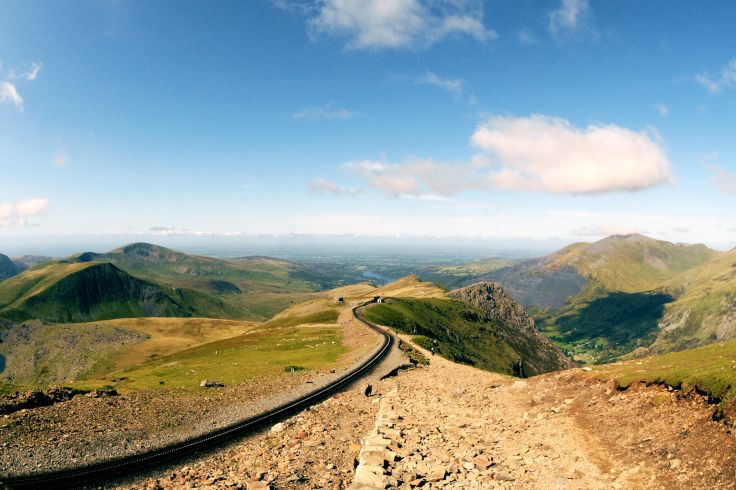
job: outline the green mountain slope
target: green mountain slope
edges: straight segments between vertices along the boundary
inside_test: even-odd
[[[652,352],[665,352],[698,346],[717,341],[736,338],[736,248],[709,262],[684,273],[665,284],[663,289],[676,296],[676,300],[668,305],[660,322],[660,330],[657,340],[651,348]]]
[[[457,362],[473,365],[483,369],[514,375],[533,375],[572,366],[560,351],[537,333],[532,321],[514,301],[496,284],[482,284],[455,291],[446,298],[437,297],[419,298],[390,298],[385,302],[366,307],[365,317],[376,323],[388,326],[406,334],[415,335],[415,340],[424,347],[430,349],[434,347],[437,353]]]
[[[641,235],[615,235],[593,243],[575,243],[543,258],[525,262],[484,275],[479,280],[495,280],[503,284],[522,305],[543,308],[560,308],[572,298],[583,295],[587,298],[597,297],[608,291],[639,292],[652,290],[682,273],[716,258],[720,253],[701,244],[689,245],[657,240]]]
[[[522,360],[523,374],[532,375],[573,367],[573,363],[567,358],[559,348],[538,332],[534,321],[524,310],[499,284],[492,283],[480,283],[453,291],[449,294],[450,298],[460,300],[484,312],[484,320],[494,323],[497,334],[517,352]]]
[[[6,255],[0,254],[0,281],[6,279],[15,275],[19,273],[19,270],[15,263],[8,257]]]
[[[125,317],[160,316],[180,316],[232,317],[239,315],[238,311],[216,298],[190,289],[165,286],[131,276],[112,264],[96,262],[74,263],[56,262],[32,269],[0,283],[0,316],[15,321],[38,319],[49,322],[80,322]]]
[[[312,292],[342,285],[348,279],[332,271],[323,273],[308,266],[266,257],[247,257],[235,259],[222,259],[193,255],[146,243],[133,243],[106,253],[87,252],[73,256],[69,260],[82,263],[90,261],[102,261],[109,262],[132,275],[166,285],[197,290],[203,293],[214,295],[241,312],[239,316],[256,320],[266,319],[288,307],[307,299]]]
[[[533,312],[540,330],[570,354],[577,354],[579,359],[590,362],[604,362],[638,348],[646,348],[654,342],[659,332],[658,325],[666,310],[665,304],[673,301],[677,295],[670,290],[664,290],[663,285],[686,273],[719,258],[721,254],[702,245],[676,244],[639,235],[615,235],[594,243],[575,243],[548,256],[493,272],[487,275],[503,284],[515,298]]]

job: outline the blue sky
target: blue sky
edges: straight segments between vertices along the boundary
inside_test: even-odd
[[[205,237],[215,235],[301,234],[469,237],[548,242],[591,241],[612,233],[641,232],[672,241],[701,242],[723,249],[736,245],[736,37],[732,36],[736,15],[732,2],[584,1],[356,0],[212,2],[38,1],[4,1],[0,28],[0,242],[47,244],[62,235],[87,236]]]

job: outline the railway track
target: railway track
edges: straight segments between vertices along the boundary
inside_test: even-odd
[[[376,300],[354,307],[352,311],[355,318],[381,335],[383,339],[380,349],[366,361],[335,381],[304,396],[271,410],[229,426],[188,440],[144,453],[82,467],[58,471],[13,477],[0,477],[0,488],[68,488],[107,479],[127,473],[134,472],[212,447],[245,435],[277,422],[322,400],[339,391],[369,373],[389,352],[394,342],[393,338],[388,332],[360,316],[359,310]]]

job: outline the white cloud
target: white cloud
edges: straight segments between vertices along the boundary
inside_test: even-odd
[[[657,137],[645,131],[638,132],[615,125],[590,125],[584,128],[577,128],[564,119],[541,115],[526,117],[496,116],[479,125],[471,138],[472,144],[482,151],[465,162],[442,163],[427,159],[414,158],[397,164],[380,161],[365,160],[345,163],[343,167],[362,177],[369,186],[393,197],[451,196],[463,191],[482,190],[527,191],[563,194],[585,194],[640,190],[674,181],[669,162]]]
[[[0,104],[7,103],[13,104],[18,111],[23,111],[24,101],[17,88],[16,80],[28,82],[35,81],[42,67],[41,62],[34,62],[31,65],[31,69],[19,77],[16,74],[15,70],[10,69],[5,77],[4,81],[0,82]]]
[[[463,90],[464,82],[462,79],[456,79],[444,78],[431,71],[427,70],[424,74],[416,79],[415,83],[419,85],[429,85],[434,86],[451,93],[457,97],[462,94]]]
[[[655,105],[655,107],[659,114],[663,117],[668,117],[670,111],[668,106],[664,104],[660,103],[660,104]]]
[[[352,170],[362,176],[372,188],[379,190],[392,197],[437,200],[440,196],[445,197],[453,195],[462,190],[467,190],[478,188],[482,185],[478,182],[471,166],[467,164],[453,164],[439,163],[429,159],[412,159],[400,164],[392,164],[376,161],[348,162],[342,166],[348,170]]]
[[[313,33],[336,36],[348,40],[346,45],[348,49],[403,48],[420,48],[429,46],[453,34],[463,34],[482,42],[498,37],[494,31],[486,29],[483,24],[483,3],[476,0],[322,0],[317,3],[317,12],[311,15],[308,21]]]
[[[35,81],[42,67],[42,63],[40,62],[33,62],[30,70],[23,75],[23,78],[28,81]]]
[[[23,110],[23,99],[17,91],[15,84],[14,84],[9,81],[5,81],[0,84],[0,103],[11,103],[19,110]]]
[[[69,157],[67,152],[63,150],[58,150],[60,151],[55,152],[52,159],[52,165],[58,167],[62,167],[66,165],[69,161]]]
[[[709,91],[715,93],[736,86],[736,59],[732,59],[727,65],[723,67],[719,75],[715,76],[705,73],[700,74],[695,77],[696,80]]]
[[[308,181],[308,191],[319,194],[331,194],[337,196],[347,196],[359,193],[359,189],[346,188],[339,185],[333,181],[322,177],[318,178],[315,178]]]
[[[560,5],[557,9],[551,12],[549,16],[548,29],[553,38],[557,41],[562,41],[589,37],[596,38],[597,34],[593,26],[593,13],[587,0],[561,0]]]
[[[345,108],[335,108],[333,103],[329,102],[323,106],[306,108],[301,111],[297,112],[291,116],[295,119],[299,119],[315,121],[324,120],[346,120],[363,116],[358,112],[349,110]]]
[[[528,190],[557,193],[577,194],[640,190],[673,180],[669,162],[661,145],[646,131],[637,132],[615,125],[590,125],[585,128],[577,128],[564,119],[541,115],[534,115],[527,117],[493,117],[478,127],[472,137],[473,143],[497,158],[501,168],[488,174],[489,184],[495,188],[511,190]]]
[[[34,198],[14,203],[0,203],[0,228],[7,227],[24,227],[29,226],[29,218],[43,214],[46,210],[48,206],[48,200],[45,198]]]
[[[710,183],[722,193],[725,194],[736,194],[736,177],[719,163],[719,156],[717,152],[704,157],[699,160],[699,163],[705,167],[710,173]]]

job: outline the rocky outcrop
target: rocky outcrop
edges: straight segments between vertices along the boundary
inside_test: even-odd
[[[39,390],[35,390],[21,393],[17,392],[0,396],[0,414],[9,414],[21,410],[42,407],[70,400],[77,394],[83,393],[85,391],[62,387],[51,387],[45,391]]]
[[[570,368],[575,365],[559,349],[537,331],[533,320],[524,310],[503,288],[498,282],[482,282],[467,287],[452,291],[450,297],[467,303],[482,311],[486,319],[495,323],[497,332],[520,356],[522,371],[523,376],[530,376],[552,371]]]

